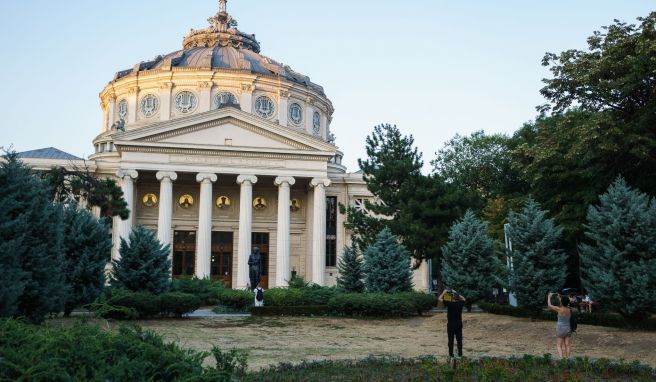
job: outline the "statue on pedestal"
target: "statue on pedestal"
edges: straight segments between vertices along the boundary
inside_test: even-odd
[[[259,248],[255,247],[252,252],[248,259],[249,271],[250,287],[253,289],[257,287],[260,282],[262,273],[262,257]]]

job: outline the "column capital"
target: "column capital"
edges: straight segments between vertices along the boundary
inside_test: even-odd
[[[312,187],[316,187],[320,185],[327,187],[331,185],[331,180],[327,178],[313,178],[310,183],[311,188]]]
[[[253,175],[239,175],[237,178],[237,183],[241,185],[241,184],[245,182],[249,182],[252,184],[256,184],[258,180],[257,176]]]
[[[217,181],[217,175],[212,173],[198,173],[196,177],[196,181],[200,183],[206,180],[208,180],[213,183]]]
[[[138,173],[136,170],[130,169],[119,169],[116,173],[116,174],[119,178],[124,179],[125,177],[129,177],[132,179],[137,179],[138,177]]]
[[[156,176],[157,180],[162,181],[162,180],[167,178],[171,180],[172,181],[176,181],[178,176],[176,172],[160,171],[156,173]]]
[[[282,176],[280,177],[276,177],[274,181],[274,185],[279,186],[284,185],[282,184],[286,183],[290,186],[293,186],[295,183],[295,178],[291,177],[286,177]]]

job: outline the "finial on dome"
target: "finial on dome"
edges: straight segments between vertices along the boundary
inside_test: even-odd
[[[227,0],[219,0],[219,12],[222,13],[227,13]]]
[[[227,32],[229,28],[237,26],[237,21],[232,18],[227,12],[227,0],[219,0],[219,12],[214,16],[208,19],[214,31],[221,32]]]

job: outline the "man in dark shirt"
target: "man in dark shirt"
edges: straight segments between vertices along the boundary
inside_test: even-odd
[[[454,335],[457,341],[458,356],[462,358],[462,311],[466,300],[464,296],[460,295],[453,289],[449,291],[444,290],[438,298],[441,301],[447,306],[447,326],[448,342],[449,356],[454,357],[453,349],[454,341]]]

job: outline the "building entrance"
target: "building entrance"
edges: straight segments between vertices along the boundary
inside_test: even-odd
[[[269,233],[262,233],[252,232],[252,248],[258,247],[260,251],[262,258],[262,273],[260,282],[263,288],[268,288],[268,279],[269,257]],[[257,286],[252,286],[253,289]]]
[[[221,280],[227,288],[231,288],[232,278],[232,267],[233,245],[233,232],[212,232],[211,274],[211,280]]]
[[[174,238],[173,253],[172,276],[174,278],[192,278],[195,274],[196,241],[196,231],[174,231]]]

